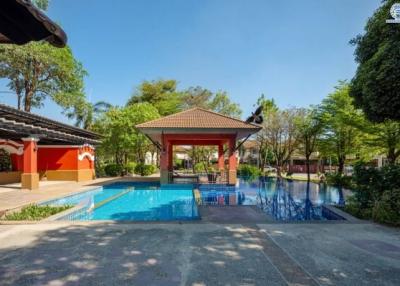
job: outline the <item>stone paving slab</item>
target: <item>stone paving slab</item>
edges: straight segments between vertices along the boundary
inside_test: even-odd
[[[27,225],[0,225],[0,285],[195,285],[400,285],[400,230],[371,224],[225,224],[204,223],[194,224],[139,224],[103,222],[55,222]]]
[[[269,237],[275,242],[297,263],[317,280],[320,285],[400,285],[400,229],[390,228],[373,224],[344,224],[279,224],[259,225],[260,229],[264,230]]]

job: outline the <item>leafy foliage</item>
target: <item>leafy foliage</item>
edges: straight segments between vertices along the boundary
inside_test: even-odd
[[[41,107],[45,98],[49,97],[55,102],[66,109],[71,108],[80,103],[84,99],[83,84],[83,77],[87,74],[80,63],[74,58],[70,47],[60,48],[56,48],[45,42],[32,42],[23,46],[11,45],[0,45],[0,78],[5,78],[9,80],[8,87],[17,94],[18,104],[18,108],[24,108],[24,110],[29,112],[32,107]]]
[[[379,169],[368,166],[364,164],[358,164],[355,168],[353,179],[355,185],[353,198],[349,200],[346,210],[359,217],[364,218],[372,218],[379,222],[399,224],[400,186],[400,165],[388,165]]]
[[[400,30],[397,25],[387,24],[386,20],[389,16],[389,9],[397,0],[385,0],[381,6],[368,21],[365,27],[365,34],[359,35],[350,42],[356,46],[355,55],[355,59],[359,64],[355,75],[351,82],[351,89],[350,94],[355,100],[356,105],[362,108],[369,119],[378,122],[382,122],[387,119],[400,120],[400,90],[399,86],[400,70],[399,64],[400,60]]]
[[[12,167],[10,155],[8,152],[2,149],[0,149],[0,172],[4,172],[11,171]]]
[[[98,154],[105,156],[108,154],[113,154],[113,161],[117,164],[122,166],[127,163],[130,156],[135,160],[132,161],[144,163],[145,159],[145,153],[149,150],[151,143],[146,137],[145,135],[135,128],[135,125],[160,117],[159,116],[157,109],[149,103],[138,103],[122,108],[112,108],[101,117],[100,118],[93,127],[93,129],[104,136],[101,146],[98,149]]]
[[[238,175],[245,177],[255,177],[261,175],[261,171],[256,167],[251,165],[245,164],[240,164],[237,171]]]
[[[21,211],[13,213],[6,215],[4,219],[7,220],[40,220],[46,218],[55,214],[66,210],[72,207],[73,206],[68,205],[60,206],[49,206],[29,205],[31,206],[23,207]]]
[[[143,176],[148,176],[155,173],[157,169],[156,166],[152,165],[148,165],[141,163],[140,163],[136,165],[134,169],[134,173]]]
[[[180,111],[182,93],[176,90],[177,86],[177,82],[174,80],[158,80],[156,81],[144,81],[137,89],[131,98],[127,101],[127,106],[133,105],[139,103],[144,103],[146,102],[152,104],[157,110],[160,115],[163,116],[175,113]]]
[[[111,163],[113,164],[109,164],[104,167],[105,174],[112,177],[119,176],[123,175],[123,171],[124,171],[123,165],[117,164]]]
[[[346,160],[346,156],[351,155],[360,155],[360,149],[363,135],[359,127],[363,125],[365,120],[361,111],[356,109],[353,104],[353,100],[349,95],[349,85],[345,82],[339,82],[339,86],[336,87],[335,91],[322,101],[322,103],[319,108],[319,117],[324,127],[322,136],[320,142],[320,150],[327,156],[331,155],[335,156],[339,166],[339,173],[343,173],[344,165]]]

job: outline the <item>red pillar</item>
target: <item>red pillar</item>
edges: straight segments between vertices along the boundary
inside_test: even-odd
[[[161,184],[165,184],[169,183],[169,171],[171,166],[172,160],[172,146],[169,141],[165,141],[162,147],[162,150],[160,154],[160,180]]]
[[[36,138],[30,137],[28,138],[22,138],[24,146],[23,163],[23,172],[21,176],[21,187],[24,189],[29,189],[31,190],[39,188],[39,175],[37,172],[37,145],[38,139]]]
[[[237,161],[235,152],[236,142],[236,137],[231,137],[228,142],[229,154],[229,168],[228,183],[231,184],[236,184],[237,176]]]
[[[223,148],[223,143],[221,142],[218,146],[218,169],[221,171],[225,169],[224,155]]]

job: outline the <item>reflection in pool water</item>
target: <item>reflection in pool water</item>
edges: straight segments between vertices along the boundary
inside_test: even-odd
[[[318,220],[324,220],[339,219],[324,209],[323,204],[332,205],[344,205],[345,201],[345,196],[349,191],[330,186],[323,184],[310,183],[299,181],[262,177],[260,178],[240,178],[236,187],[229,188],[220,186],[200,186],[201,195],[203,204],[210,205],[257,205],[276,220],[289,221]]]

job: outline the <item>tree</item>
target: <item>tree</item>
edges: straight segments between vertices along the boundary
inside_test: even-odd
[[[240,118],[242,112],[239,105],[231,102],[227,93],[225,92],[217,92],[214,97],[209,103],[209,109],[222,114],[237,118]]]
[[[345,82],[341,81],[337,87],[335,87],[335,91],[322,101],[318,113],[324,127],[323,134],[321,141],[321,148],[325,153],[333,154],[335,155],[339,166],[338,171],[341,175],[343,173],[346,156],[355,155],[360,151],[359,147],[363,137],[363,135],[359,128],[363,123],[364,117],[361,110],[356,109],[353,104],[353,100],[349,95],[349,85]]]
[[[184,91],[182,98],[182,110],[198,107],[211,110],[231,117],[240,118],[242,112],[239,105],[230,101],[228,94],[224,91],[220,91],[214,94],[210,91],[201,87],[197,86],[198,87],[192,87]]]
[[[45,42],[32,42],[23,46],[11,45],[0,45],[0,78],[6,78],[9,80],[8,87],[17,94],[19,108],[24,107],[24,110],[30,112],[32,107],[41,107],[45,98],[48,97],[64,108],[69,108],[84,98],[83,85],[83,78],[87,73],[82,67],[81,63],[75,60],[69,47],[61,48],[56,48]]]
[[[371,136],[366,137],[365,144],[370,146],[378,148],[380,151],[385,152],[389,163],[394,165],[400,154],[400,122],[386,120],[385,122],[377,124],[369,124],[362,130]]]
[[[268,143],[265,135],[264,132],[259,132],[256,136],[256,140],[258,141],[259,153],[258,151],[259,157],[259,161],[258,159],[259,166],[258,166],[260,170],[263,170],[268,161],[269,162],[272,161],[274,156],[273,155],[271,148]],[[261,106],[263,107],[262,112],[263,118],[267,118],[267,117],[271,112],[275,112],[279,110],[278,109],[273,99],[268,99],[262,94],[257,100],[257,106]]]
[[[307,178],[310,182],[310,158],[313,152],[317,151],[316,150],[318,139],[322,132],[322,123],[321,119],[317,115],[317,110],[314,108],[310,109],[304,109],[300,111],[300,116],[297,117],[296,127],[299,133],[300,143],[300,149],[305,157],[306,159],[306,164]]]
[[[99,119],[101,115],[109,111],[114,106],[104,101],[100,101],[93,104],[89,102],[88,103],[85,99],[81,99],[81,102],[75,104],[74,107],[69,110],[65,113],[69,119],[75,119],[75,126],[80,127],[84,129],[92,129],[94,122]]]
[[[390,16],[389,9],[398,0],[384,0],[382,5],[367,22],[365,29],[365,34],[359,35],[355,38],[351,40],[351,44],[356,45],[355,56],[355,60],[359,64],[355,75],[351,82],[351,87],[350,94],[355,100],[356,106],[362,108],[369,120],[377,122],[382,122],[387,119],[400,120],[400,88],[399,84],[400,72],[399,61],[400,63],[400,30],[398,25],[385,23]]]
[[[181,99],[182,93],[177,91],[177,82],[174,80],[157,80],[155,81],[145,81],[140,84],[134,93],[128,101],[127,106],[143,102],[147,102],[153,105],[158,111],[161,116],[164,116],[175,113],[181,110]]]
[[[284,166],[288,161],[296,148],[298,147],[300,138],[299,133],[296,127],[296,123],[300,114],[298,109],[293,108],[284,110],[279,110],[275,108],[269,111],[264,120],[263,124],[263,128],[260,132],[260,135],[267,146],[271,147],[271,152],[273,153],[277,168],[277,174],[280,178]]]
[[[94,131],[96,131],[104,136],[100,149],[100,153],[104,153],[113,154],[115,163],[121,165],[127,163],[129,155],[133,156],[137,162],[144,163],[146,151],[150,148],[151,142],[147,139],[145,135],[135,128],[135,125],[158,118],[159,116],[157,109],[149,103],[138,103],[122,108],[112,108],[107,112],[101,116],[94,126]]]

